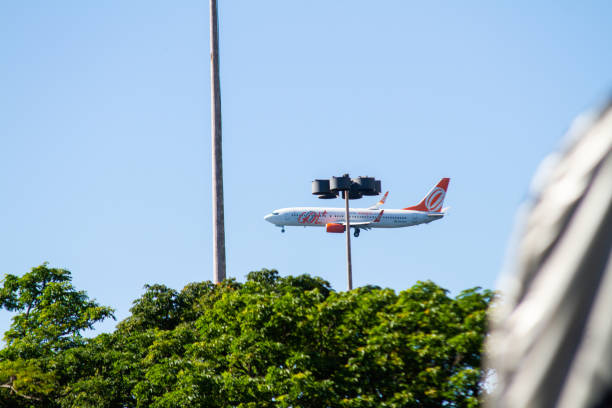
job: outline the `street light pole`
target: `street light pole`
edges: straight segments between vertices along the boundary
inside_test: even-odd
[[[346,228],[346,237],[347,259],[347,267],[348,287],[348,291],[352,290],[353,285],[352,284],[352,268],[351,253],[350,232],[350,228],[349,205],[349,191],[344,191],[345,199],[345,206]]]
[[[352,277],[352,267],[351,252],[350,231],[351,225],[350,220],[349,199],[358,199],[365,195],[370,196],[380,194],[381,190],[381,184],[380,180],[376,180],[372,177],[359,177],[355,179],[351,179],[347,173],[340,177],[333,177],[329,179],[317,179],[312,182],[312,194],[317,196],[321,199],[336,199],[341,192],[345,200],[345,220],[344,224],[346,234],[347,266],[348,290],[352,290],[353,286]],[[333,222],[326,225],[327,232],[343,232],[336,229],[339,225]],[[366,228],[367,223],[363,224],[356,223],[355,237],[359,236],[359,226]],[[332,230],[328,229],[331,225],[335,228]]]
[[[210,0],[210,21],[211,73],[211,108],[212,130],[212,191],[213,201],[212,205],[213,217],[213,279],[214,283],[218,283],[222,281],[226,278],[226,265],[224,231],[223,175],[222,170],[222,138],[221,115],[221,104],[219,66],[218,12],[217,5],[217,0]]]

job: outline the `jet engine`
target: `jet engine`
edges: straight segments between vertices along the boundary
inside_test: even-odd
[[[345,226],[341,224],[333,223],[329,223],[327,224],[326,225],[326,232],[331,233],[341,233],[345,232]]]

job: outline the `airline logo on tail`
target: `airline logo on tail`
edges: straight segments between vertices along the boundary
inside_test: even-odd
[[[404,210],[424,211],[431,212],[441,212],[446,192],[447,191],[450,179],[448,178],[443,178],[423,199],[420,203],[415,206],[404,208]]]
[[[430,211],[437,212],[442,208],[443,202],[445,196],[445,192],[441,187],[436,187],[425,200],[425,204],[426,208]]]

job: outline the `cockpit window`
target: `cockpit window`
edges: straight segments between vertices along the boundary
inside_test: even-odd
[[[272,215],[280,215],[280,213],[278,212],[272,212]]]

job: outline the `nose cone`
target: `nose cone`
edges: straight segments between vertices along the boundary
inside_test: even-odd
[[[283,217],[280,211],[277,210],[273,211],[264,217],[264,221],[265,220],[275,225],[281,225],[278,223],[282,223]]]
[[[275,210],[271,213],[265,216],[264,219],[265,220],[275,225],[280,225],[281,222],[282,224],[282,216],[280,212]]]

